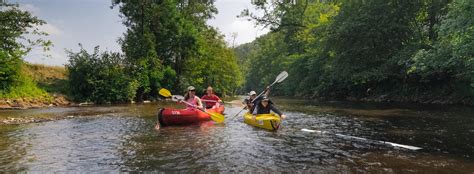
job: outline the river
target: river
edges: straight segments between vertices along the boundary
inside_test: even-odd
[[[160,103],[56,108],[52,108],[12,111],[0,111],[0,117],[62,117],[67,118],[54,121],[16,125],[0,125],[0,172],[44,172],[48,171],[65,172],[125,172],[129,171],[234,172],[258,171],[263,172],[325,172],[428,173],[474,173],[474,108],[460,106],[392,104],[336,102],[316,102],[294,99],[276,99],[275,102],[288,117],[282,124],[280,130],[272,132],[252,127],[243,123],[241,118],[229,119],[241,109],[236,104],[226,104],[227,119],[223,125],[207,122],[197,125],[174,127],[163,127],[157,131],[153,129],[159,107],[174,107],[174,103]],[[378,141],[385,141],[423,148],[420,150],[413,150],[392,146]],[[305,132],[300,129],[325,131],[327,133]],[[366,139],[349,138],[337,135],[355,136]]]

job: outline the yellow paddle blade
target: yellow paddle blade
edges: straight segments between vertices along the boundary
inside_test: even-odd
[[[211,117],[212,120],[218,123],[220,123],[224,122],[225,118],[224,115],[217,113],[208,113]]]
[[[159,94],[163,96],[164,97],[171,97],[172,95],[170,91],[164,88],[162,88],[159,90]]]

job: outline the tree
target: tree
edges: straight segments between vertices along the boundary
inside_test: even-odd
[[[424,49],[420,49],[411,59],[412,63],[407,73],[417,79],[421,82],[425,90],[434,92],[444,96],[454,96],[458,98],[465,99],[474,98],[474,13],[472,9],[474,8],[474,2],[462,0],[454,0],[449,6],[449,11],[440,24],[437,25],[438,31],[436,34],[438,37],[432,48]]]
[[[52,43],[48,40],[44,40],[41,36],[46,36],[47,33],[39,31],[38,26],[46,24],[46,22],[32,15],[29,12],[18,9],[18,4],[9,4],[4,2],[0,2],[0,90],[4,91],[8,91],[15,83],[19,82],[20,76],[21,65],[24,61],[20,58],[27,54],[33,47],[38,46],[43,47],[44,50],[48,50]],[[27,36],[30,35],[40,36],[36,39],[31,39]]]
[[[298,1],[292,4],[285,1],[273,1],[269,3],[259,1],[254,5],[263,15],[257,15],[246,10],[242,15],[248,17],[259,25],[271,27],[272,32],[248,44],[236,48],[241,59],[249,63],[246,82],[247,89],[264,85],[255,83],[271,79],[267,75],[277,73],[271,71],[279,68],[288,69],[290,76],[284,86],[284,94],[289,95],[345,99],[350,98],[368,98],[380,96],[400,101],[436,101],[440,99],[450,102],[470,103],[474,94],[472,53],[473,24],[472,1],[458,0],[396,1],[381,1],[369,0],[365,1]],[[239,53],[249,45],[253,48],[247,54]]]
[[[127,0],[114,0],[112,6],[118,6],[128,30],[121,41],[122,47],[131,68],[132,76],[140,80],[140,87],[137,93],[137,98],[143,98],[140,96],[155,96],[157,87],[171,87],[176,92],[180,92],[188,85],[200,86],[205,85],[217,86],[216,90],[219,90],[224,93],[230,91],[238,85],[240,77],[234,57],[228,50],[221,37],[216,30],[206,24],[206,20],[210,18],[217,12],[212,1],[178,1],[174,0],[142,1],[138,2]],[[226,78],[228,76],[233,78]]]

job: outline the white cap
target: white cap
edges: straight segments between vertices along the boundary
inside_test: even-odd
[[[250,91],[249,95],[256,95],[256,92],[254,91]]]

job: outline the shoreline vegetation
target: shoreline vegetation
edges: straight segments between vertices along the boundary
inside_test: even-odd
[[[180,93],[190,85],[195,86],[199,92],[211,85],[220,96],[233,96],[264,88],[278,72],[286,71],[290,74],[286,82],[272,88],[272,96],[285,96],[324,101],[333,100],[363,102],[390,102],[474,105],[474,65],[473,61],[474,39],[473,1],[460,0],[419,2],[351,1],[321,3],[310,1],[288,5],[279,1],[269,2],[273,9],[263,4],[253,4],[257,9],[268,11],[263,16],[245,9],[239,17],[255,21],[257,25],[270,27],[271,31],[251,42],[234,47],[226,43],[224,35],[207,23],[217,12],[213,3],[182,4],[175,0],[149,1],[138,4],[123,0],[113,0],[111,6],[118,9],[127,30],[119,40],[123,52],[101,51],[98,46],[92,51],[84,50],[80,43],[78,52],[67,51],[69,61],[64,67],[30,64],[22,59],[35,46],[48,50],[52,45],[51,41],[42,38],[48,34],[39,31],[38,27],[47,23],[27,11],[20,9],[18,4],[0,3],[0,15],[5,19],[7,27],[1,27],[0,46],[0,109],[19,109],[88,104],[137,103],[162,100],[157,91],[161,88],[171,89],[173,93]],[[25,35],[34,35],[37,40],[29,40]]]
[[[0,95],[0,110],[30,109],[47,107],[58,106],[67,106],[71,104],[68,98],[65,94],[66,72],[64,67],[58,66],[50,66],[46,65],[23,63],[20,68],[21,70],[20,74],[23,76],[23,81],[20,81],[19,84],[12,88],[7,92],[2,92]]]
[[[321,3],[317,1],[302,1],[290,6],[278,1],[256,4],[264,13],[245,11],[242,15],[262,26],[270,26],[271,32],[249,43],[243,44],[235,48],[236,53],[246,67],[245,90],[257,89],[269,83],[273,75],[284,70],[291,74],[286,81],[271,93],[279,95],[332,100],[407,102],[457,104],[472,105],[474,101],[474,10],[474,1],[457,0],[447,1],[370,1],[348,1]]]

